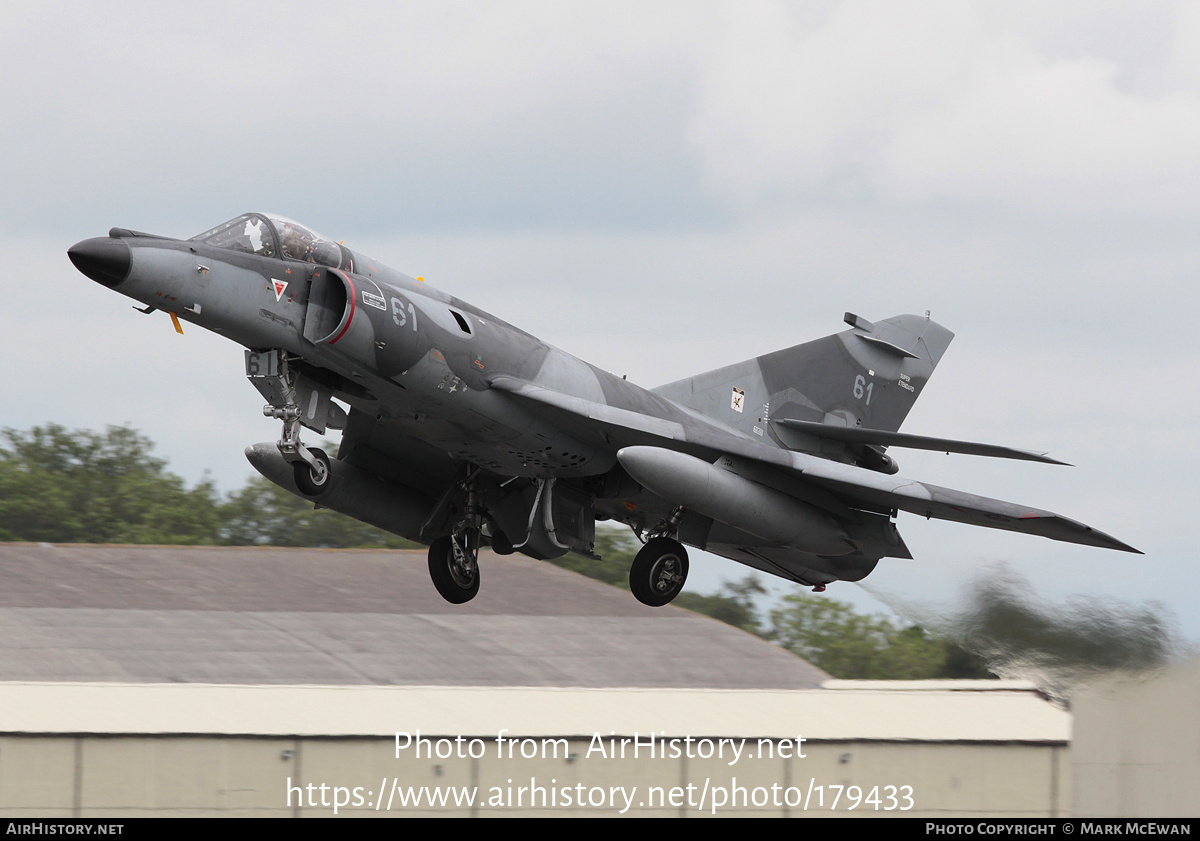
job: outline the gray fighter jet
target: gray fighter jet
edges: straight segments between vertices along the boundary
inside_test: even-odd
[[[246,448],[248,460],[268,479],[319,504],[428,545],[429,570],[437,592],[453,603],[467,602],[479,589],[479,547],[547,559],[572,551],[593,557],[596,520],[625,522],[644,543],[630,569],[631,592],[646,605],[665,605],[681,591],[689,569],[685,543],[816,589],[836,580],[860,581],[884,557],[911,558],[893,522],[899,511],[1130,552],[1137,550],[1097,530],[1050,512],[900,478],[887,448],[904,447],[1058,463],[1041,453],[897,432],[954,335],[926,316],[902,315],[875,322],[847,313],[848,330],[649,390],[588,364],[491,315],[280,216],[250,212],[185,241],[118,228],[69,248],[69,259],[87,276],[154,309],[214,331],[244,346],[247,377],[268,402],[263,413],[283,421],[280,441]],[[301,425],[319,434],[330,428],[344,430],[336,461],[300,441]]]

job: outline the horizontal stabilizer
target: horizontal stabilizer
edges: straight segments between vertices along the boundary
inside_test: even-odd
[[[859,339],[870,344],[875,347],[901,358],[920,359],[920,356],[893,343],[885,340],[876,336],[861,334],[854,334]]]
[[[854,444],[887,446],[1033,461],[1043,463],[1070,466],[1069,464],[1049,457],[1043,453],[990,444],[907,434],[867,428],[842,426],[791,419],[780,419],[773,421],[781,426],[821,438]]]

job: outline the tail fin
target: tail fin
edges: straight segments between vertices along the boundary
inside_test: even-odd
[[[844,318],[852,329],[656,388],[654,392],[746,433],[774,439],[788,448],[811,449],[801,443],[788,440],[798,434],[770,422],[774,420],[790,419],[890,431],[897,431],[953,338],[953,333],[926,317],[902,314],[874,324],[849,312]]]

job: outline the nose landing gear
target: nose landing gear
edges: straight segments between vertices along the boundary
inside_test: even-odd
[[[268,401],[263,410],[263,415],[283,421],[283,428],[277,445],[283,458],[293,466],[295,483],[302,494],[311,497],[318,497],[329,488],[332,476],[329,457],[320,449],[306,447],[300,440],[300,428],[302,423],[319,432],[324,432],[326,424],[341,428],[332,418],[328,394],[323,394],[310,386],[302,386],[300,373],[289,366],[288,357],[282,350],[275,349],[267,351],[245,351],[247,377]],[[299,393],[302,389],[307,396],[308,410],[307,415],[299,405]]]
[[[300,491],[307,496],[314,497],[321,495],[329,486],[331,478],[330,460],[323,450],[315,448],[305,448],[316,464],[311,464],[305,460],[297,460],[292,462],[295,483]]]

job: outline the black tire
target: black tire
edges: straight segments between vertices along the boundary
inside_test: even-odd
[[[295,484],[302,494],[309,497],[316,497],[321,495],[330,488],[332,477],[329,458],[323,450],[309,447],[309,452],[322,466],[322,470],[316,471],[302,460],[293,462]]]
[[[473,599],[478,592],[480,584],[477,563],[471,572],[464,570],[454,562],[451,537],[447,535],[437,539],[429,546],[428,563],[431,580],[440,595],[447,601],[453,604],[461,604]]]
[[[678,595],[686,582],[689,566],[686,550],[678,541],[667,537],[650,539],[638,553],[630,569],[629,579],[631,592],[641,603],[654,607],[666,605]]]

